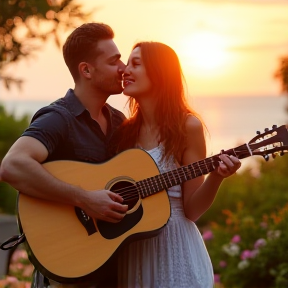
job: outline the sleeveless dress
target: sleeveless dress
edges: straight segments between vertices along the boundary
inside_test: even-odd
[[[202,237],[195,223],[185,217],[182,203],[181,186],[177,185],[168,190],[168,194],[171,207],[171,216],[166,226],[163,228],[158,236],[151,238],[134,242],[126,246],[122,251],[119,258],[118,277],[118,287],[127,288],[175,288],[213,288],[214,278],[212,264]],[[164,147],[161,143],[158,147],[147,151],[152,157],[156,163],[161,173],[177,168],[173,156],[169,160],[160,161],[164,152]]]

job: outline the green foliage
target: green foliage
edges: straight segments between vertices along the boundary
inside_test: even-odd
[[[1,213],[10,214],[16,214],[16,205],[18,192],[12,187],[6,183],[2,182],[0,182],[0,215]]]
[[[2,71],[5,66],[19,59],[19,57],[26,57],[35,50],[40,48],[43,41],[47,40],[51,35],[54,39],[56,44],[60,47],[61,40],[60,38],[67,30],[71,30],[90,19],[92,13],[87,13],[83,12],[82,5],[75,3],[75,0],[65,0],[61,1],[49,0],[0,0],[0,79],[4,80],[6,87],[9,88],[11,83],[15,83],[20,86],[22,82],[21,79],[15,79],[6,75],[4,76]]]
[[[28,115],[24,115],[21,119],[17,119],[13,114],[9,114],[5,109],[4,106],[0,105],[0,161],[1,161],[8,150],[17,139],[28,126],[29,122]]]
[[[214,202],[210,208],[199,220],[197,224],[202,227],[208,224],[213,219],[216,223],[225,224],[223,216],[220,212],[224,209],[229,209],[232,211],[236,211],[238,206],[241,205],[243,215],[252,215],[257,219],[261,218],[264,213],[270,213],[281,207],[288,202],[288,179],[287,175],[288,163],[288,157],[286,154],[285,156],[276,158],[267,162],[259,158],[259,175],[255,176],[248,170],[225,179],[221,186]]]
[[[21,119],[17,119],[14,115],[7,112],[4,107],[0,105],[0,163],[7,152],[12,145],[20,136],[24,130],[28,127],[29,123],[28,115],[24,115]],[[2,212],[10,214],[15,214],[15,208],[17,193],[12,187],[5,183],[0,182],[0,213]]]
[[[212,206],[198,223],[204,232],[203,236],[213,264],[215,274],[220,276],[221,287],[230,288],[281,288],[288,287],[288,181],[287,177],[288,163],[287,155],[268,162],[261,161],[259,175],[253,176],[249,171],[245,171],[241,174],[237,174],[225,180],[220,188],[219,193]]]

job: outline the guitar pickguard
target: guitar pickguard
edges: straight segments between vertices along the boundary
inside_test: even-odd
[[[108,239],[112,239],[116,238],[120,236],[131,229],[133,227],[140,221],[143,215],[143,208],[141,204],[133,213],[127,214],[125,216],[119,223],[112,223],[98,220],[97,223],[98,229],[100,233],[104,238]]]

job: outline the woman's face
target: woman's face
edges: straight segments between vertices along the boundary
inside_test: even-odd
[[[146,95],[152,92],[152,83],[146,73],[146,69],[142,60],[141,55],[141,47],[136,47],[131,53],[129,58],[128,63],[125,69],[123,78],[123,85],[124,87],[123,94],[129,96],[136,98],[141,95]]]

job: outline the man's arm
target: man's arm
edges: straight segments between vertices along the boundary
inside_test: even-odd
[[[122,205],[122,197],[110,191],[102,190],[89,192],[83,189],[64,182],[57,179],[43,168],[41,164],[48,156],[48,150],[42,143],[33,137],[23,136],[18,139],[10,149],[2,161],[0,169],[0,179],[6,182],[22,193],[46,200],[51,200],[70,205],[77,206],[84,210],[89,216],[106,221],[113,222],[118,222],[123,218],[127,210],[127,205]]]

